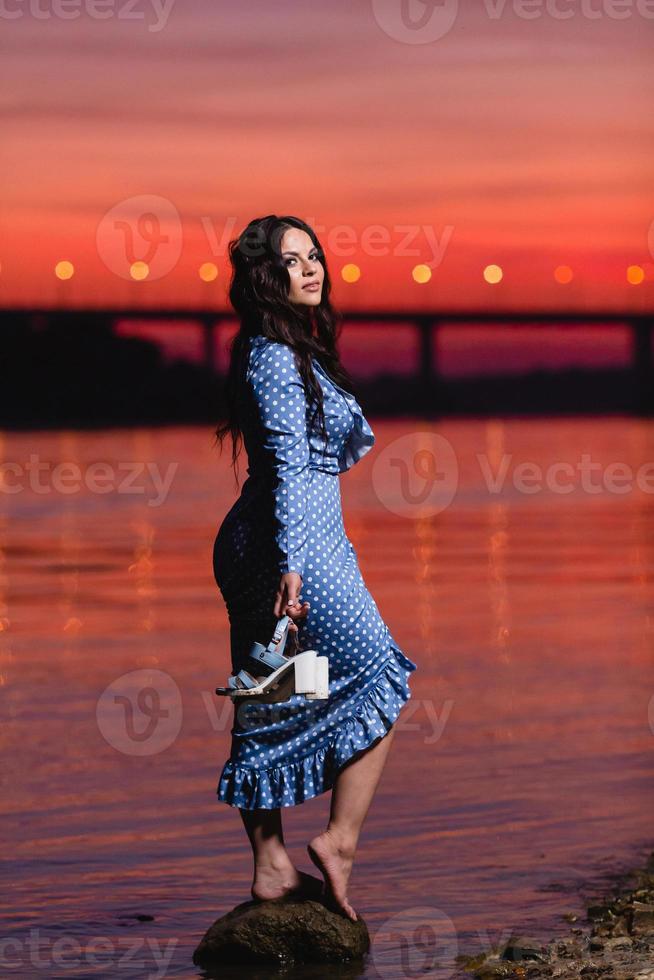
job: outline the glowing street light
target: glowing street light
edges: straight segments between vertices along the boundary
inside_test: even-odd
[[[144,261],[136,261],[130,265],[130,275],[133,280],[140,281],[145,280],[149,273],[149,266]]]
[[[343,280],[348,283],[353,283],[358,281],[361,276],[361,269],[355,264],[351,263],[344,266],[341,271],[341,275]]]
[[[564,265],[558,265],[554,271],[554,278],[557,283],[562,284],[567,284],[571,282],[573,278],[573,272],[570,266]]]
[[[413,278],[416,283],[423,284],[429,282],[432,276],[432,272],[428,265],[424,264],[419,264],[413,268],[412,273]]]
[[[61,280],[68,280],[73,277],[75,270],[73,265],[70,261],[62,260],[57,262],[54,269],[56,277]]]
[[[643,282],[645,275],[644,270],[641,266],[635,265],[631,265],[627,268],[626,277],[628,282],[633,285],[637,285]]]
[[[490,284],[498,284],[503,278],[503,269],[498,265],[493,264],[486,266],[483,272],[483,276],[486,282]]]
[[[202,281],[207,283],[215,281],[218,276],[218,268],[214,263],[206,262],[201,265],[198,271],[199,276]]]

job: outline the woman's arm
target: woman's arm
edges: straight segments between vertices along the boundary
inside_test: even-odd
[[[262,449],[274,475],[274,512],[277,525],[275,539],[279,549],[278,568],[281,574],[295,572],[303,577],[308,534],[307,507],[310,454],[306,421],[306,398],[304,385],[296,366],[293,350],[285,344],[271,341],[256,351],[248,374],[262,435]]]

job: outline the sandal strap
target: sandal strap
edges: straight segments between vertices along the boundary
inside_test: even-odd
[[[276,626],[271,640],[267,646],[255,641],[250,650],[249,657],[260,665],[265,665],[270,668],[269,673],[287,663],[289,658],[282,655],[288,638],[291,619],[288,615],[281,617]]]
[[[258,686],[259,682],[251,674],[242,668],[236,675],[230,676],[228,684],[229,688],[236,690],[245,688],[248,689]],[[238,681],[242,681],[239,686]]]
[[[259,668],[264,667],[268,668],[269,673],[287,663],[289,658],[269,650],[261,644],[254,643],[248,658],[256,662]]]

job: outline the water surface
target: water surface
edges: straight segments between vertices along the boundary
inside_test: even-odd
[[[649,420],[582,419],[375,421],[377,446],[341,480],[345,522],[367,582],[396,640],[418,665],[388,764],[362,836],[349,896],[368,922],[374,946],[364,968],[334,974],[355,977],[456,976],[455,953],[475,953],[515,931],[543,940],[569,928],[562,911],[582,912],[584,897],[619,871],[639,862],[652,844],[654,516],[654,428]],[[229,750],[230,707],[212,693],[229,668],[227,617],[212,576],[212,538],[237,492],[227,456],[214,450],[209,429],[157,429],[1,434],[4,480],[0,501],[0,676],[3,699],[4,864],[11,890],[1,923],[6,975],[28,977],[200,977],[191,953],[213,920],[250,896],[250,857],[238,812],[215,799],[218,775]],[[325,822],[328,794],[284,812],[288,848],[302,869],[313,872],[304,844]],[[448,440],[432,473],[421,431]],[[425,473],[454,497],[447,506],[423,491]],[[505,464],[506,483],[491,493],[484,479]],[[584,456],[595,466],[585,485],[580,477]],[[232,976],[270,976],[246,970]]]

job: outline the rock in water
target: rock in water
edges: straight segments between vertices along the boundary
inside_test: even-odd
[[[332,912],[319,902],[310,900],[296,901],[280,899],[260,902],[250,901],[239,905],[216,921],[208,930],[193,955],[193,964],[202,967],[210,967],[230,963],[270,963],[283,964],[349,961],[363,956],[370,948],[370,939],[367,927],[360,915],[355,923],[340,913]]]

